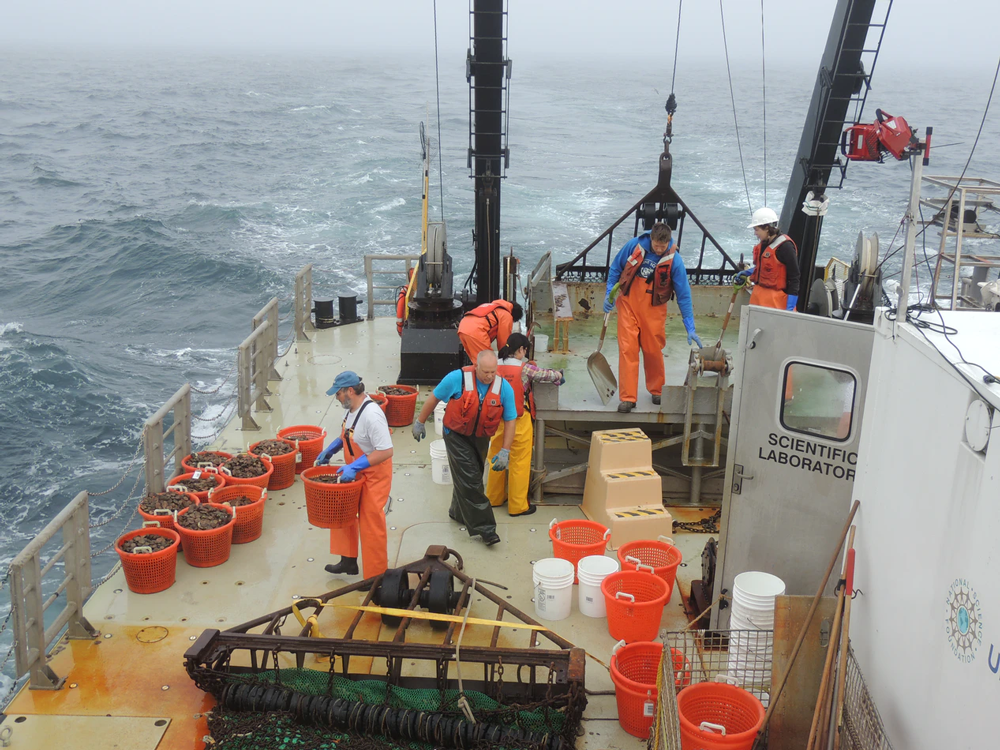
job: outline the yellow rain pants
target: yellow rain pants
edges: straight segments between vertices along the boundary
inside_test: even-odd
[[[533,425],[529,411],[525,409],[524,413],[515,421],[515,437],[510,450],[508,469],[501,472],[493,471],[490,462],[503,446],[504,423],[501,423],[497,431],[491,440],[487,460],[487,480],[486,493],[492,506],[499,506],[507,501],[509,515],[516,515],[528,510],[528,489],[530,480],[533,440]]]

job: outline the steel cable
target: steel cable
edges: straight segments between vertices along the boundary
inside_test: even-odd
[[[734,118],[734,122],[740,161],[743,177],[748,205],[748,209],[751,214],[753,213],[752,203],[750,197],[739,132],[737,112],[734,93],[728,49],[724,15],[723,0],[719,0],[726,64]]]

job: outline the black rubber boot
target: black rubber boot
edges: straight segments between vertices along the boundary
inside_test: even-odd
[[[342,556],[339,563],[335,564],[327,564],[324,570],[333,575],[358,575],[359,573],[357,558],[351,558]]]
[[[653,394],[652,397],[652,403],[655,405],[660,405],[661,403],[661,395],[657,394]]]
[[[629,413],[635,408],[636,404],[635,402],[623,401],[619,403],[617,410],[620,413]]]

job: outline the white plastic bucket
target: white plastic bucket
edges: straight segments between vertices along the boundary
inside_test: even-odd
[[[559,558],[545,558],[535,562],[533,566],[533,575],[535,609],[536,615],[541,619],[552,621],[562,620],[568,617],[571,611],[573,582],[575,575],[575,568],[572,562]]]
[[[435,483],[442,485],[451,485],[452,481],[445,443],[444,439],[432,441],[429,446],[432,466],[432,478]]]
[[[579,584],[578,589],[578,604],[580,612],[588,617],[601,618],[606,617],[606,605],[604,596],[601,589],[601,585],[605,577],[620,570],[620,564],[616,559],[601,555],[583,557],[578,563],[577,571]]]
[[[547,351],[549,337],[545,334],[534,334],[534,346],[536,355],[539,353],[543,353]]]
[[[447,403],[442,401],[438,403],[434,410],[434,424],[435,430],[438,435],[443,437],[444,433],[443,419]]]

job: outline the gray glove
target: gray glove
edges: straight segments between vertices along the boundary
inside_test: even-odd
[[[509,449],[502,448],[492,460],[492,471],[504,471],[508,468],[509,460]]]
[[[414,438],[417,442],[426,437],[426,429],[424,424],[418,421],[414,421],[412,428],[412,434]]]

